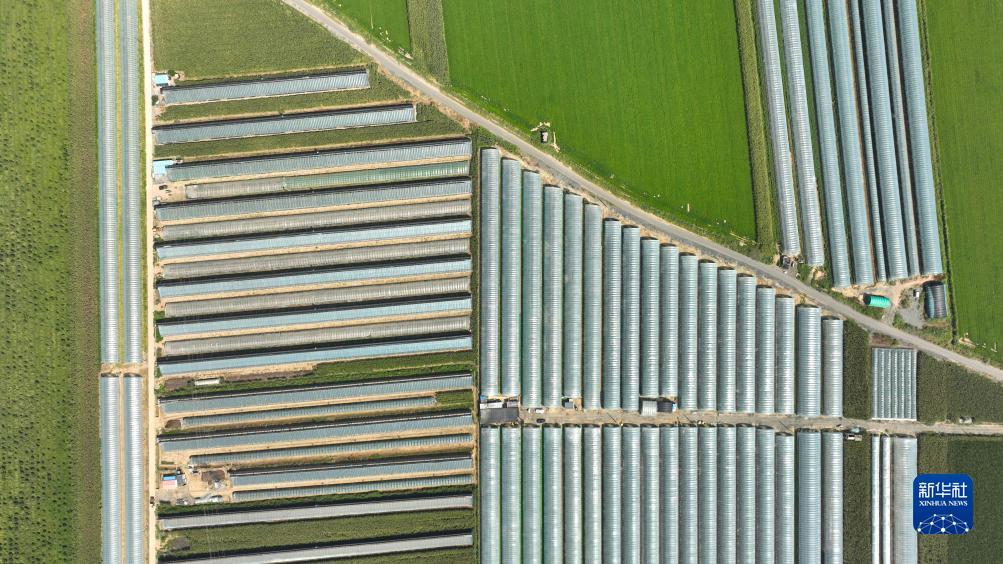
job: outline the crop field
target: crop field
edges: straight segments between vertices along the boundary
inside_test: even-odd
[[[464,131],[461,126],[444,115],[431,105],[420,105],[417,109],[417,121],[412,123],[277,135],[209,141],[158,146],[155,151],[157,157],[181,157],[186,158],[220,156],[250,155],[310,148],[325,149],[352,144],[361,144],[462,135]]]
[[[870,494],[871,450],[870,436],[859,442],[844,441],[844,508],[843,512],[844,532],[844,556],[846,564],[864,564],[870,561],[871,547],[871,517]]]
[[[769,145],[765,111],[758,67],[759,59],[756,36],[756,25],[753,13],[752,0],[735,0],[735,7],[744,94],[749,153],[754,201],[756,238],[761,251],[769,254],[770,261],[777,245],[777,221],[774,206],[775,197],[770,178]]]
[[[241,525],[188,530],[171,533],[169,537],[177,536],[186,538],[190,543],[190,549],[170,553],[171,557],[216,554],[246,550],[344,542],[348,541],[418,535],[443,531],[468,530],[474,522],[473,511],[466,509],[393,514],[266,524]]]
[[[870,335],[867,331],[851,321],[846,321],[844,325],[844,416],[850,418],[867,419],[871,417],[872,407],[872,392]]]
[[[749,240],[755,237],[755,220],[735,13],[731,2],[696,2],[651,0],[625,3],[557,0],[546,2],[443,2],[451,84],[473,102],[485,107],[526,133],[541,122],[549,122],[560,152],[620,189],[641,206],[686,224],[699,226],[720,234],[734,233]]]
[[[925,1],[926,39],[932,95],[931,117],[934,124],[946,229],[952,296],[958,336],[967,338],[976,343],[981,354],[1003,362],[1003,318],[997,308],[999,281],[1003,274],[1003,254],[998,250],[1003,242],[1003,226],[999,223],[996,211],[1003,207],[1003,191],[998,189],[998,180],[1003,174],[1003,164],[997,156],[1003,151],[1003,130],[991,116],[999,112],[999,93],[1003,88],[1003,70],[993,55],[1003,51],[1003,37],[998,33],[1003,21],[1003,6],[992,0],[961,0],[949,3]]]
[[[363,56],[332,36],[323,28],[277,0],[228,0],[224,2],[206,2],[202,0],[154,0],[152,4],[154,65],[157,70],[183,71],[185,80],[193,81],[260,74],[280,74],[364,63]],[[269,38],[296,38],[291,40],[274,41]]]
[[[997,486],[1003,478],[1003,467],[998,463],[1003,457],[1003,440],[999,437],[952,437],[925,435],[919,439],[919,473],[966,473],[972,477],[975,489],[974,516],[974,528],[965,536],[939,535],[919,535],[919,561],[924,564],[947,562],[989,562],[998,561],[999,543],[999,524],[1003,517],[1003,490]]]
[[[424,374],[469,371],[473,369],[476,357],[470,353],[439,353],[417,357],[398,357],[363,360],[346,363],[331,363],[319,365],[312,373],[295,377],[248,381],[237,383],[224,383],[213,386],[203,386],[197,389],[201,393],[217,393],[237,391],[245,391],[300,386],[351,383],[390,378],[406,378]],[[158,392],[160,398],[183,397],[189,396],[196,390],[193,386]]]
[[[353,20],[367,30],[369,34],[395,50],[405,52],[411,52],[412,41],[409,29],[408,0],[324,0],[324,4],[333,11]]]
[[[0,325],[5,328],[0,343],[0,397],[4,407],[0,427],[0,562],[96,562],[100,560],[100,493],[97,374],[97,234],[96,125],[93,83],[95,71],[93,2],[88,0],[3,2],[0,6],[0,68],[0,144],[4,149],[0,171],[0,272]]]
[[[953,421],[960,417],[973,417],[976,422],[1003,422],[1003,385],[979,374],[970,372],[957,365],[935,359],[924,353],[920,353],[917,370],[917,414],[920,420],[926,422]]]

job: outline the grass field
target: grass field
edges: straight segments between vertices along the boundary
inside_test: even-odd
[[[428,511],[344,518],[313,520],[306,523],[300,522],[242,525],[188,530],[171,533],[169,537],[185,537],[191,543],[188,550],[172,552],[169,556],[217,555],[226,553],[284,547],[318,545],[367,539],[403,537],[446,531],[468,530],[474,522],[472,509]]]
[[[979,346],[978,352],[999,362],[1003,360],[1003,318],[1000,314],[998,290],[1003,272],[1003,225],[998,220],[997,210],[1003,208],[1003,192],[997,187],[1003,174],[1003,162],[997,156],[1003,152],[1003,129],[999,125],[999,94],[1003,87],[1003,66],[999,65],[995,56],[1003,50],[1003,36],[998,32],[1003,25],[1003,5],[993,0],[959,0],[954,2],[925,1],[925,14],[929,77],[932,87],[932,108],[947,238],[952,297],[958,336],[969,338]]]
[[[562,155],[586,167],[643,207],[686,224],[704,227],[714,232],[755,239],[755,221],[735,13],[731,2],[644,1],[623,3],[565,0],[542,2],[443,2],[451,84],[462,94],[527,133],[541,122],[550,122]]]
[[[202,0],[152,0],[154,64],[157,70],[183,71],[185,80],[193,81],[270,73],[279,74],[364,63],[362,55],[336,39],[320,26],[277,0],[228,0],[224,2],[206,2]]]
[[[326,149],[346,145],[397,141],[463,135],[464,129],[430,105],[419,105],[417,109],[417,121],[413,123],[278,135],[156,146],[155,153],[157,157],[177,157],[190,158],[245,155],[299,150],[307,148]]]
[[[410,54],[412,45],[408,16],[408,0],[323,0],[326,7],[338,14],[353,20],[366,29],[370,35],[396,51]]]
[[[974,484],[974,528],[965,536],[939,535],[920,535],[919,561],[924,564],[947,562],[968,563],[999,562],[1000,523],[1003,519],[1003,490],[999,486],[1003,478],[1003,467],[999,462],[1003,457],[1003,437],[952,437],[925,435],[919,439],[919,473],[966,473],[972,477]]]
[[[871,417],[872,407],[872,375],[870,337],[868,332],[852,321],[845,321],[844,326],[844,416],[848,418],[867,419]]]
[[[98,437],[97,350],[97,212],[94,28],[93,2],[89,0],[53,1],[36,0],[0,3],[0,66],[4,69],[0,76],[0,205],[0,324],[4,329],[0,344],[0,402],[3,406],[0,429],[0,562],[98,562],[100,558],[100,467]]]
[[[962,416],[971,416],[978,422],[1003,422],[1003,385],[979,374],[970,372],[957,365],[933,358],[921,352],[918,357],[917,378],[917,413],[919,420],[926,422],[953,421]]]

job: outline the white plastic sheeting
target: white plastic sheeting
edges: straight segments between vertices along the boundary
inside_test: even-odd
[[[303,94],[365,88],[369,87],[368,72],[365,68],[329,74],[248,81],[201,84],[162,88],[162,94],[166,104],[180,104],[214,102],[218,101]]]
[[[557,186],[545,186],[544,191],[543,247],[543,296],[542,311],[543,315],[542,356],[542,403],[548,407],[560,407],[563,391],[563,365],[562,347],[564,335],[563,320],[563,287],[565,282],[563,249],[564,245],[564,192]]]
[[[620,221],[607,218],[603,223],[603,309],[602,334],[603,338],[602,357],[602,407],[606,409],[621,409],[621,343],[622,273],[622,227]]]
[[[804,252],[807,265],[822,266],[825,258],[817,182],[815,174],[814,159],[806,83],[802,54],[801,33],[798,16],[798,8],[796,0],[783,0],[780,9],[783,33],[784,59],[787,75],[787,88],[791,111],[791,129],[793,134],[801,221],[804,235]]]
[[[511,159],[502,159],[501,207],[501,223],[500,338],[500,394],[506,397],[514,397],[520,395],[521,343],[520,315],[522,299],[521,295],[522,207],[522,172],[519,162]]]
[[[916,409],[916,384],[917,350],[908,348],[874,348],[872,352],[873,410],[873,419],[884,419],[916,420],[917,416]]]
[[[521,394],[522,404],[528,407],[540,407],[542,403],[542,366],[543,286],[543,194],[539,173],[523,171],[522,184],[522,259],[521,360]]]
[[[640,229],[632,225],[622,228],[621,339],[621,394],[620,407],[626,411],[639,411],[640,368]]]
[[[774,174],[776,181],[778,215],[780,220],[782,247],[784,254],[795,256],[801,253],[800,236],[795,198],[794,175],[792,168],[790,144],[788,134],[787,117],[773,0],[757,0],[757,14],[763,69],[763,81],[765,85],[774,163]]]
[[[583,198],[575,194],[564,194],[564,235],[564,249],[563,326],[563,396],[571,398],[582,398],[583,350]]]

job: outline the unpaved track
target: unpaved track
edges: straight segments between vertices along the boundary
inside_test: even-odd
[[[157,476],[158,463],[156,438],[157,426],[156,377],[156,348],[153,301],[155,300],[154,285],[155,274],[153,245],[154,241],[153,230],[154,221],[153,208],[153,199],[156,193],[155,186],[152,179],[153,143],[152,131],[153,115],[150,86],[153,68],[152,56],[151,15],[150,0],[140,0],[143,54],[141,77],[142,89],[140,97],[144,110],[144,158],[143,177],[145,181],[145,269],[145,299],[146,347],[145,354],[147,371],[146,378],[147,410],[145,414],[147,453],[147,495],[151,497],[155,494],[158,485]],[[147,539],[147,562],[158,562],[158,537],[156,523],[156,504],[149,504],[146,523]]]
[[[342,23],[305,0],[282,0],[287,4],[319,23],[333,35],[376,61],[391,75],[405,82],[435,103],[484,128],[500,138],[515,145],[524,155],[531,158],[561,182],[585,191],[636,225],[697,249],[702,253],[736,264],[791,291],[802,294],[831,312],[852,320],[868,330],[884,334],[938,358],[944,359],[1003,383],[1003,370],[939,346],[860,313],[849,306],[787,274],[775,266],[768,266],[701,236],[695,234],[643,210],[582,176],[554,157],[538,148],[490,118],[470,108],[463,102],[445,93],[436,85],[355,33]]]
[[[774,414],[701,411],[678,411],[650,416],[643,416],[636,412],[605,410],[583,410],[545,409],[541,414],[524,409],[520,413],[521,420],[527,424],[598,425],[609,424],[644,425],[700,424],[713,425],[745,425],[770,427],[782,432],[801,430],[845,430],[858,427],[864,432],[912,435],[924,433],[977,436],[994,436],[1003,435],[1003,424],[964,425],[944,422],[929,424],[916,421],[894,420],[871,420],[821,416],[817,417],[805,417],[792,414]]]

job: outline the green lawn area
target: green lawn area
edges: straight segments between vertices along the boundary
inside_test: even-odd
[[[94,3],[90,0],[50,1],[0,2],[0,148],[0,297],[0,326],[4,327],[0,357],[0,402],[3,406],[0,433],[0,562],[100,562],[100,468],[98,424],[97,211]]]
[[[994,0],[958,0],[953,2],[925,1],[926,36],[932,97],[931,114],[934,118],[937,152],[947,236],[952,299],[958,335],[976,342],[980,354],[1003,362],[1003,318],[1000,314],[998,290],[1003,271],[1003,225],[998,220],[998,212],[1003,206],[1003,192],[998,185],[1003,173],[1003,129],[999,125],[999,97],[1003,87],[1003,68],[998,61],[998,54],[1003,51],[1003,5]]]
[[[213,554],[217,556],[224,553],[298,546],[309,546],[372,539],[413,536],[446,531],[452,532],[472,529],[475,523],[474,512],[468,509],[456,510],[427,511],[368,516],[279,523],[243,525],[186,530],[169,534],[168,538],[185,537],[191,544],[190,549],[167,553],[172,557]]]
[[[919,554],[921,563],[961,562],[968,563],[998,562],[1000,538],[1003,534],[1000,524],[1003,520],[1003,490],[999,486],[1003,478],[1003,466],[999,465],[1003,457],[1003,437],[952,437],[925,435],[920,438],[918,472],[923,473],[966,473],[972,477],[974,484],[974,526],[968,534],[962,536],[944,535],[920,535]]]
[[[326,30],[278,0],[228,0],[224,2],[207,2],[203,0],[152,0],[154,64],[156,69],[182,71],[186,80],[193,81],[273,73],[277,74],[361,64],[365,61],[362,55],[336,39]]]
[[[976,422],[1003,422],[1003,385],[984,376],[966,370],[958,365],[936,359],[924,353],[919,353],[917,372],[917,415],[920,420],[926,422],[950,421],[955,422],[960,416],[972,416]]]
[[[352,20],[367,30],[369,34],[396,51],[407,53],[411,51],[411,37],[409,29],[408,12],[408,0],[324,0],[324,4],[334,13]]]
[[[753,197],[735,11],[733,3],[650,0],[619,3],[586,0],[482,2],[456,0],[443,2],[451,84],[463,95],[527,133],[541,122],[550,122],[562,155],[580,164],[642,206],[682,223],[699,226],[720,234],[733,233],[752,240],[756,236]]]

